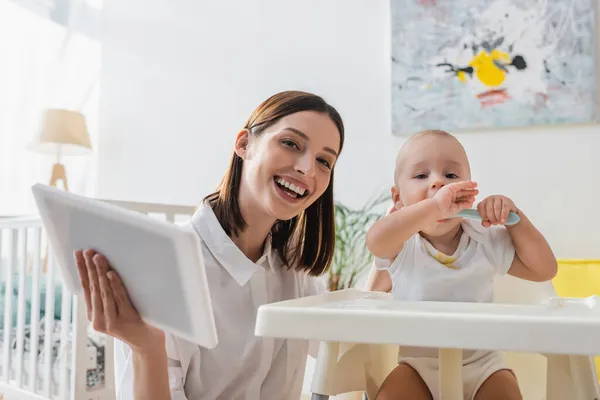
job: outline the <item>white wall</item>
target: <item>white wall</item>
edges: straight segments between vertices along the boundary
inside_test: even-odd
[[[391,184],[394,155],[403,140],[390,134],[388,2],[365,0],[255,0],[214,2],[191,0],[172,2],[153,0],[106,1],[105,37],[103,47],[102,96],[99,152],[98,195],[111,198],[193,204],[215,188],[228,162],[234,137],[254,108],[266,97],[279,90],[302,89],[319,93],[339,109],[347,126],[346,145],[336,171],[336,198],[352,206],[359,206],[369,197]],[[484,194],[501,193],[510,196],[538,225],[547,236],[559,257],[600,257],[600,213],[596,206],[600,190],[600,160],[594,155],[600,146],[599,127],[555,127],[467,133],[458,135],[470,154],[474,174]]]

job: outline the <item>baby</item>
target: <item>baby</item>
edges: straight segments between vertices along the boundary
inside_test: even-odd
[[[476,183],[472,182],[469,163],[465,150],[456,138],[444,131],[430,130],[416,133],[402,146],[397,157],[395,173],[395,184],[392,190],[393,206],[384,217],[371,227],[367,236],[367,246],[375,258],[377,267],[370,276],[369,289],[392,291],[395,300],[421,301],[491,302],[493,298],[493,281],[495,275],[507,274],[531,281],[548,281],[556,275],[557,265],[553,252],[544,237],[507,196],[495,195],[486,198],[476,206],[482,221],[453,218],[459,211],[473,207],[478,192]],[[400,352],[398,365],[385,380],[376,399],[437,399],[439,386],[437,349],[403,348]],[[517,380],[500,353],[493,351],[464,351],[463,374],[465,399],[522,399]],[[520,223],[505,228],[509,212],[515,212],[520,218]]]

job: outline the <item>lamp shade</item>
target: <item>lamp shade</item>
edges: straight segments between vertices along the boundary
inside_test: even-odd
[[[91,143],[84,116],[80,112],[58,109],[46,109],[42,122],[41,128],[36,139],[27,146],[27,149],[38,152],[47,153],[57,153],[61,155],[79,155],[87,153],[91,150]]]

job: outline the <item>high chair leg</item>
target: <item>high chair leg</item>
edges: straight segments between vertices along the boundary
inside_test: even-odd
[[[439,349],[439,362],[440,400],[463,400],[462,365],[463,367],[463,353],[462,349]]]
[[[316,361],[315,371],[312,384],[313,389],[312,400],[328,400],[330,395],[320,394],[330,391],[333,386],[336,375],[335,372],[337,365],[339,350],[339,342],[321,342],[319,346],[319,355]]]
[[[580,356],[558,355],[550,354],[546,356],[548,361],[547,366],[547,400],[562,400],[566,399],[579,400],[596,400],[600,398],[600,390],[597,379],[593,358],[588,356]]]

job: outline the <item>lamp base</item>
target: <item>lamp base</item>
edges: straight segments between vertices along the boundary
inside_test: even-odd
[[[56,187],[59,180],[63,182],[63,186],[65,191],[69,191],[68,189],[68,185],[66,175],[66,170],[63,164],[59,163],[55,163],[52,168],[50,183],[50,186],[52,186]]]
[[[53,165],[51,175],[50,181],[49,185],[55,187],[57,186],[58,181],[62,181],[64,190],[68,192],[68,185],[66,175],[66,170],[63,164],[58,162]],[[49,243],[47,243],[45,255],[43,259],[43,264],[42,269],[43,273],[47,273],[48,259],[48,251]]]

